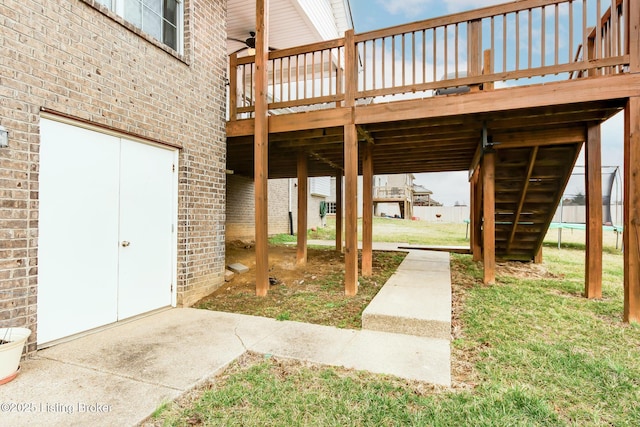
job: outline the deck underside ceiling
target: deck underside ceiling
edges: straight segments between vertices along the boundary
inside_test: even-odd
[[[483,126],[487,129],[488,141],[500,147],[501,151],[513,148],[553,145],[583,142],[587,123],[605,121],[621,109],[623,104],[619,99],[584,103],[472,114],[449,117],[429,117],[420,119],[388,121],[357,125],[360,145],[373,144],[374,174],[415,173],[425,172],[466,171],[472,167],[482,141]],[[336,170],[343,168],[343,125],[322,127],[286,132],[269,133],[269,178],[290,178],[296,176],[297,153],[302,150],[308,154],[309,176],[335,176]],[[253,177],[253,135],[236,136],[230,135],[227,139],[227,168],[236,174]],[[360,150],[359,174],[362,170],[362,150]],[[297,120],[305,121],[305,113],[299,113]],[[361,114],[366,114],[367,107],[358,107]],[[465,95],[456,95],[462,102]]]

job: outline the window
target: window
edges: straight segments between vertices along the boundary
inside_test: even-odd
[[[311,195],[329,197],[330,195],[331,181],[330,177],[314,177],[309,180],[309,190]]]
[[[182,42],[183,0],[98,0],[98,2],[116,13],[132,24],[166,45],[182,54]]]
[[[336,214],[336,203],[334,202],[327,202],[327,214]]]

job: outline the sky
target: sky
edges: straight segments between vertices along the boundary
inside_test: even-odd
[[[350,0],[355,31],[359,33],[420,20],[436,17],[506,2],[506,0]],[[416,174],[415,183],[422,185],[433,191],[433,198],[447,206],[457,204],[469,204],[468,172],[449,172],[433,174]],[[603,124],[601,133],[602,137],[602,166],[623,166],[623,114],[618,114]],[[582,153],[576,165],[585,165]],[[566,189],[575,193],[577,189]]]

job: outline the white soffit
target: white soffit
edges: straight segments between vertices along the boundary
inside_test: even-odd
[[[335,38],[343,35],[345,22],[350,20],[350,11],[346,10],[348,6],[347,0],[270,0],[269,46],[276,48],[287,48]],[[249,31],[255,31],[255,1],[237,0],[228,0],[227,7],[227,37],[243,40],[249,37]],[[243,47],[243,43],[227,40],[227,53],[229,54]]]

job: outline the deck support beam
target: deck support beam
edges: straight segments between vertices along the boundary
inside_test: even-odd
[[[298,153],[297,170],[297,179],[298,183],[297,192],[298,209],[297,216],[297,251],[296,264],[300,266],[307,264],[307,233],[308,197],[308,167],[306,153],[302,151]]]
[[[506,251],[509,253],[515,238],[526,198],[529,187],[530,179],[532,175],[538,152],[538,147],[533,147],[530,153],[527,168],[527,172],[522,184],[520,195],[516,209],[516,211],[513,216],[513,222],[510,234],[507,243]]]
[[[256,25],[255,88],[256,95],[255,100],[254,165],[255,203],[255,242],[256,264],[256,295],[265,297],[269,289],[268,270],[268,137],[269,133],[268,108],[268,93],[267,89],[268,81],[267,65],[268,61],[268,36],[269,0],[256,0]]]
[[[346,30],[345,35],[345,94],[344,107],[350,111],[350,119],[344,124],[344,152],[345,196],[344,200],[345,208],[345,246],[344,250],[345,262],[345,295],[350,296],[356,295],[358,287],[357,206],[358,151],[358,135],[355,120],[355,102],[357,89],[358,69],[358,56],[355,46],[354,30]]]
[[[496,155],[494,151],[486,151],[482,160],[483,199],[483,283],[488,284],[495,284],[495,279],[496,258],[495,255],[495,159]]]
[[[362,260],[361,273],[363,277],[368,277],[372,275],[372,248],[373,206],[373,145],[367,142],[363,155],[363,208],[362,231]]]
[[[624,164],[624,229],[623,236],[624,258],[624,322],[640,322],[640,97],[633,97],[628,99],[625,111]]]
[[[481,20],[473,20],[468,23],[468,72],[467,70],[469,76],[478,76],[482,74],[482,54],[481,50],[482,42],[482,28]],[[471,91],[474,92],[479,91],[481,85],[471,85]]]
[[[599,123],[592,123],[588,125],[585,149],[585,158],[586,220],[587,229],[586,234],[585,269],[585,297],[590,299],[602,297],[602,251],[603,225],[601,155],[601,132]]]
[[[343,235],[342,231],[343,227],[343,190],[342,192],[343,184],[343,171],[340,169],[336,169],[336,185],[335,189],[336,201],[336,222],[335,224],[336,228],[335,237],[336,251],[342,252],[343,248]]]
[[[535,264],[542,264],[543,262],[543,247],[541,244],[533,260]]]
[[[629,73],[640,73],[640,3],[636,1],[629,1],[628,10],[629,8],[627,31],[627,39],[629,47],[630,60],[629,69]]]
[[[475,169],[470,182],[470,248],[475,262],[480,261],[482,257],[481,242],[481,224],[482,200],[481,183],[480,179],[481,171],[478,165]]]
[[[345,246],[344,250],[345,258],[345,295],[350,296],[356,295],[358,282],[357,211],[357,188],[358,166],[358,148],[357,133],[355,124],[345,125],[344,136],[345,188]]]
[[[483,198],[483,182],[482,177],[483,171],[481,166],[479,166],[478,171],[478,175],[476,179],[476,186],[477,190],[476,197],[476,228],[475,233],[476,251],[474,254],[474,260],[479,262],[482,258],[483,245],[482,242],[482,220]]]

